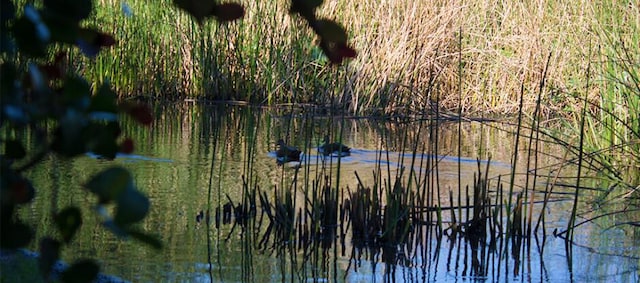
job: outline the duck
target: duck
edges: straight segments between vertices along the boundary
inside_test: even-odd
[[[302,152],[297,148],[286,144],[283,139],[279,139],[277,142],[278,148],[276,152],[277,162],[279,164],[283,164],[289,162],[300,161],[300,156]]]
[[[350,154],[351,148],[343,144],[337,142],[331,143],[329,143],[329,136],[325,136],[324,139],[324,143],[320,146],[318,148],[318,152],[325,156],[329,156],[329,155],[337,157],[342,157],[351,155]]]

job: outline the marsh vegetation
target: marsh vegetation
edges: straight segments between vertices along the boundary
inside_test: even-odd
[[[485,278],[493,281],[507,278],[527,281],[550,280],[633,280],[637,267],[637,233],[632,225],[623,224],[637,220],[637,210],[627,201],[609,204],[593,210],[599,192],[582,189],[573,243],[566,247],[566,233],[572,209],[576,166],[563,161],[565,149],[560,145],[551,143],[539,144],[539,150],[549,154],[537,155],[538,169],[527,168],[527,157],[512,158],[514,153],[503,148],[514,148],[516,126],[506,122],[462,122],[462,135],[458,135],[458,121],[397,121],[280,114],[276,109],[259,109],[240,106],[179,104],[171,103],[155,108],[160,115],[149,130],[124,121],[123,131],[134,140],[144,140],[134,154],[118,156],[114,161],[96,161],[92,155],[71,162],[52,158],[33,171],[34,186],[56,183],[61,187],[71,186],[106,168],[118,165],[128,168],[153,205],[144,224],[145,230],[156,231],[164,239],[165,249],[155,252],[134,242],[122,242],[97,226],[100,219],[88,219],[78,234],[75,246],[65,250],[64,258],[71,260],[93,254],[103,259],[104,272],[126,278],[145,280],[262,281],[267,277],[273,280],[357,280],[371,278],[422,281],[425,275],[435,281],[453,277]],[[48,233],[48,221],[38,221],[54,206],[62,207],[78,201],[78,195],[61,189],[55,198],[47,192],[34,200],[33,209],[22,213],[42,235]],[[342,126],[342,142],[352,147],[350,156],[328,158],[318,152],[327,128],[338,131]],[[277,162],[275,141],[289,133],[300,133],[288,139],[303,152],[299,164]],[[519,141],[523,153],[529,142],[524,138]],[[134,266],[123,262],[122,257],[140,263]],[[575,258],[567,260],[567,251]]]
[[[515,117],[522,113],[522,127],[533,127],[537,132],[536,137],[551,139],[566,146],[574,157],[581,151],[593,159],[596,187],[626,187],[621,195],[636,187],[640,179],[636,165],[640,155],[638,111],[640,104],[638,75],[639,9],[633,1],[616,2],[606,7],[587,1],[576,2],[554,1],[545,4],[472,2],[465,5],[448,1],[392,1],[380,3],[344,3],[336,1],[324,3],[318,13],[344,23],[358,56],[342,67],[332,66],[315,44],[313,31],[300,28],[295,17],[287,16],[287,2],[245,3],[247,14],[241,21],[226,25],[209,23],[199,26],[165,0],[156,3],[99,1],[95,20],[96,25],[113,28],[112,33],[123,36],[122,43],[97,57],[94,64],[88,64],[82,59],[70,61],[89,77],[99,82],[108,79],[122,97],[239,101],[256,105],[271,106],[292,103],[296,111],[310,105],[326,107],[340,113],[362,116],[420,117],[426,113],[455,119],[459,117]]]
[[[117,132],[111,123],[99,129],[116,132],[107,150],[88,141],[85,149],[103,150],[85,155],[72,146],[52,149],[79,159],[45,155],[18,172],[33,180],[33,187],[45,187],[29,205],[16,210],[17,215],[34,226],[38,239],[52,233],[56,221],[45,215],[67,205],[93,211],[94,197],[64,189],[84,184],[105,200],[92,176],[117,165],[134,173],[126,179],[148,197],[153,206],[131,222],[133,236],[157,246],[153,239],[135,231],[157,231],[165,246],[160,252],[119,240],[99,229],[102,219],[86,219],[73,245],[69,242],[61,258],[76,259],[97,255],[104,259],[105,272],[133,280],[246,281],[356,281],[365,278],[412,281],[459,279],[543,281],[638,280],[638,247],[640,167],[640,7],[631,0],[605,6],[586,1],[548,1],[544,3],[456,3],[448,1],[383,1],[379,3],[326,1],[317,12],[343,23],[358,57],[344,49],[347,64],[335,65],[316,29],[304,29],[303,18],[287,15],[290,7],[286,1],[240,1],[247,11],[241,21],[225,24],[196,21],[168,1],[157,2],[100,0],[83,24],[104,29],[118,41],[92,58],[83,57],[86,50],[55,47],[45,56],[88,78],[94,85],[80,85],[94,101],[87,112],[106,100],[130,115],[118,117]],[[18,140],[37,148],[41,140],[38,131],[3,126],[3,142]],[[5,146],[3,170],[13,170],[14,147]],[[29,62],[3,54],[3,84],[9,62],[19,67]],[[137,141],[135,152],[118,152],[127,142],[114,143],[119,136]],[[138,110],[141,101],[153,106],[154,119]],[[3,119],[15,119],[6,111],[8,89],[3,88]],[[149,128],[134,126],[140,118]],[[563,266],[559,273],[547,266]]]

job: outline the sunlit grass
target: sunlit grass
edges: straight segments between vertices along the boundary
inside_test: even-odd
[[[617,27],[637,25],[637,6],[616,2],[604,9],[588,1],[552,1],[541,4],[525,3],[494,3],[475,1],[463,4],[449,1],[393,1],[381,3],[362,1],[337,1],[324,3],[321,14],[345,24],[359,56],[344,67],[331,67],[314,43],[314,37],[301,20],[288,15],[288,1],[244,1],[247,13],[243,20],[225,25],[209,22],[200,26],[166,0],[153,2],[104,0],[99,2],[94,24],[117,36],[118,45],[98,57],[95,64],[89,64],[78,55],[74,63],[85,73],[99,81],[109,79],[124,97],[139,95],[166,98],[202,98],[224,100],[242,100],[270,105],[288,102],[349,105],[346,110],[368,113],[396,113],[402,111],[422,111],[440,95],[439,103],[446,108],[455,109],[460,106],[465,113],[482,111],[486,113],[517,113],[521,83],[528,89],[535,89],[542,76],[541,69],[550,53],[552,62],[548,74],[549,86],[563,91],[543,94],[542,114],[563,116],[575,106],[576,99],[568,94],[580,91],[585,79],[584,74],[591,48],[607,45],[607,38],[600,33],[614,33]],[[637,42],[637,32],[619,33],[623,42]],[[535,97],[527,96],[524,105],[527,113],[535,107]],[[463,74],[458,73],[458,52],[462,52]],[[593,88],[587,97],[594,98],[598,96],[597,88]],[[125,13],[120,3],[127,4],[132,13]],[[462,88],[461,100],[453,94]],[[460,75],[464,77],[461,85],[457,82]]]

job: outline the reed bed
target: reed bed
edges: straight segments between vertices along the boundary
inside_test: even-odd
[[[288,16],[286,1],[243,1],[248,12],[242,21],[226,25],[207,23],[199,25],[172,6],[170,0],[157,2],[100,0],[93,23],[118,37],[119,45],[91,61],[72,52],[70,63],[97,84],[109,80],[122,98],[141,96],[150,98],[232,100],[264,105],[309,103],[356,114],[398,114],[401,125],[406,117],[417,117],[421,124],[417,133],[429,133],[432,143],[425,145],[414,144],[406,131],[399,149],[411,153],[411,160],[398,160],[399,168],[383,167],[391,162],[381,149],[372,184],[359,183],[355,189],[341,187],[340,174],[331,170],[335,164],[322,162],[314,180],[308,166],[295,173],[291,184],[275,186],[272,198],[257,186],[253,164],[257,139],[253,130],[262,124],[253,116],[239,122],[246,140],[232,143],[244,145],[243,190],[239,203],[217,191],[218,203],[198,215],[209,221],[209,211],[215,211],[216,228],[230,223],[242,229],[246,262],[250,262],[252,248],[278,250],[280,255],[288,255],[292,264],[326,260],[326,252],[351,238],[355,256],[365,250],[382,254],[383,261],[394,265],[421,255],[417,246],[445,236],[452,242],[465,241],[472,249],[472,275],[485,276],[488,271],[488,262],[509,264],[500,254],[510,251],[516,266],[512,275],[519,275],[520,260],[536,235],[546,236],[544,209],[555,198],[554,185],[571,188],[573,206],[566,230],[553,233],[572,243],[574,230],[585,222],[576,222],[584,191],[592,190],[600,194],[594,203],[600,206],[638,197],[640,153],[640,62],[636,50],[640,49],[640,14],[634,2],[617,2],[603,8],[589,1],[548,1],[544,3],[505,3],[432,1],[326,2],[321,12],[344,23],[359,56],[345,66],[331,66],[313,43],[314,38],[299,19]],[[480,165],[472,188],[459,183],[444,200],[438,180],[438,125],[445,117],[438,111],[455,110],[453,117],[462,125],[463,115],[517,114],[516,146],[521,139],[528,143],[524,150],[514,147],[511,175],[489,178],[489,162],[483,170]],[[544,141],[565,146],[568,155],[557,158],[559,162],[541,172],[538,162]],[[212,153],[209,199],[214,198],[214,167],[225,161],[225,153],[217,159],[217,142]],[[554,180],[568,165],[578,169],[572,183]],[[525,182],[518,184],[517,159],[526,151]],[[548,179],[546,191],[536,191],[538,177]],[[550,125],[560,116],[562,132]],[[342,128],[328,130],[340,140]],[[304,257],[300,263],[295,256],[300,249]],[[303,194],[304,203],[297,202],[296,194]],[[435,110],[435,118],[424,113]],[[216,140],[225,133],[215,131]],[[243,266],[248,277],[251,266]],[[416,173],[413,167],[428,168]],[[311,134],[304,133],[308,145]],[[639,225],[636,219],[626,224]]]
[[[435,119],[411,123],[397,123],[402,134],[399,151],[408,153],[399,156],[397,160],[390,160],[387,150],[379,149],[377,165],[370,183],[364,183],[356,171],[353,176],[340,176],[339,161],[332,158],[305,163],[298,167],[286,169],[282,166],[282,174],[294,174],[289,183],[274,185],[272,194],[244,182],[242,203],[236,204],[230,199],[216,211],[229,211],[223,215],[232,215],[233,221],[223,221],[224,224],[245,227],[241,230],[248,254],[257,248],[261,252],[276,252],[286,276],[303,280],[331,276],[329,266],[341,257],[350,256],[349,267],[358,270],[362,256],[387,264],[386,275],[392,278],[396,267],[408,264],[414,266],[420,259],[425,269],[435,249],[435,255],[447,250],[439,245],[443,240],[451,242],[449,254],[455,245],[472,251],[471,258],[462,260],[470,276],[486,276],[497,270],[511,276],[520,276],[523,269],[520,260],[530,248],[531,238],[540,234],[530,232],[535,220],[544,215],[545,206],[552,201],[565,201],[551,191],[539,192],[545,196],[537,199],[533,195],[536,181],[514,186],[516,171],[512,172],[508,183],[503,183],[501,177],[490,177],[491,161],[478,161],[474,181],[470,186],[461,186],[450,191],[448,201],[440,198],[442,185],[438,182],[438,147],[433,144],[413,144],[421,132],[432,133],[441,121]],[[356,188],[342,188],[340,179],[354,178],[358,180]],[[235,208],[253,208],[252,212],[230,213]],[[382,137],[380,147],[387,148],[386,141],[390,137]],[[538,153],[535,149],[528,158],[536,159]],[[227,238],[236,233],[232,227]],[[522,134],[523,139],[537,140]],[[342,132],[339,128],[328,132]],[[512,256],[504,258],[505,252]]]
[[[322,276],[330,276],[325,269],[340,256],[350,255],[349,269],[358,270],[361,256],[380,257],[376,259],[388,265],[387,275],[391,276],[397,265],[411,264],[419,258],[429,261],[429,251],[434,248],[436,254],[446,252],[446,248],[432,247],[431,243],[440,243],[444,238],[454,245],[469,247],[473,253],[468,261],[464,259],[464,266],[469,265],[469,276],[487,276],[492,268],[514,264],[512,276],[518,276],[521,268],[519,261],[531,242],[524,232],[526,222],[523,193],[517,193],[512,213],[507,213],[506,198],[511,198],[504,190],[501,183],[489,178],[490,161],[483,168],[479,160],[475,181],[471,188],[467,187],[455,201],[453,197],[450,204],[429,206],[419,196],[431,193],[421,191],[419,186],[412,187],[401,171],[391,180],[379,176],[380,183],[374,182],[373,187],[367,186],[360,182],[355,190],[336,190],[327,175],[309,191],[304,204],[296,204],[293,195],[305,193],[301,187],[294,190],[277,190],[271,198],[258,187],[246,191],[250,195],[261,195],[257,213],[233,213],[234,225],[253,225],[257,229],[243,229],[243,234],[252,231],[253,236],[243,236],[248,249],[258,248],[264,251],[278,251],[278,257],[286,259],[293,277],[304,278]],[[451,211],[451,218],[440,219],[441,211]],[[230,199],[224,206],[230,211],[233,206]],[[250,201],[236,207],[249,207],[253,205]],[[510,257],[502,257],[502,250],[509,251]],[[509,232],[505,230],[507,220],[512,224]],[[322,268],[308,270],[306,264]],[[297,187],[295,177],[290,188]],[[255,224],[268,226],[263,230]],[[373,175],[385,176],[379,171]],[[235,233],[232,228],[228,237]],[[446,228],[442,229],[442,223],[446,223]],[[439,220],[430,222],[425,219]],[[224,222],[229,226],[232,222]]]
[[[545,209],[551,202],[564,201],[572,204],[566,229],[552,231],[554,236],[566,238],[566,253],[571,263],[574,230],[583,224],[611,214],[605,213],[581,222],[575,221],[583,207],[583,197],[595,185],[584,181],[588,175],[608,165],[596,159],[607,157],[606,152],[589,152],[585,127],[593,119],[590,115],[589,91],[582,92],[580,113],[576,116],[583,126],[578,132],[580,143],[566,142],[565,137],[543,127],[548,122],[543,107],[544,96],[548,94],[549,72],[553,55],[549,53],[544,64],[538,66],[541,76],[534,90],[529,90],[523,81],[520,85],[516,126],[514,137],[516,146],[513,150],[512,171],[508,176],[489,177],[490,160],[483,169],[479,160],[475,181],[470,187],[459,183],[457,190],[449,188],[449,200],[443,199],[438,178],[438,124],[449,117],[424,116],[416,121],[403,119],[395,122],[401,128],[415,127],[410,131],[398,130],[405,135],[394,138],[399,151],[403,153],[393,169],[386,150],[380,150],[372,184],[363,184],[357,172],[353,175],[359,182],[354,190],[340,188],[340,159],[302,165],[303,169],[295,169],[293,181],[284,191],[278,188],[272,200],[264,193],[258,193],[263,214],[268,216],[268,229],[256,229],[262,240],[258,246],[278,250],[283,255],[288,255],[292,270],[304,270],[305,263],[326,265],[327,255],[337,261],[339,249],[345,255],[345,240],[351,241],[353,268],[361,255],[381,256],[380,260],[389,265],[389,275],[399,265],[421,258],[428,258],[422,245],[435,242],[440,243],[444,236],[454,245],[465,246],[471,249],[470,276],[486,276],[490,271],[520,276],[523,268],[521,261],[530,251],[533,239],[542,236],[543,240],[550,234],[545,229]],[[557,158],[558,163],[544,168],[538,163],[547,143],[565,146],[568,154]],[[568,167],[577,168],[572,184],[557,179]],[[423,132],[433,137],[428,144],[411,143]],[[566,186],[571,197],[566,197],[554,191],[555,186]],[[534,110],[530,115],[526,109],[527,96],[534,97]],[[526,168],[518,170],[519,158],[527,159]],[[342,130],[329,128],[328,132],[337,134],[339,141]],[[546,189],[539,190],[540,179],[546,179]],[[304,196],[304,203],[296,203],[296,194]],[[380,147],[386,149],[385,143],[388,137],[382,136]],[[309,173],[312,166],[316,166],[315,177]],[[309,134],[303,133],[301,137],[309,142]],[[588,90],[591,86],[588,79],[583,87]],[[456,123],[465,123],[459,115]],[[301,250],[301,259],[294,256]],[[427,171],[415,171],[416,166]],[[504,258],[502,254],[511,254],[510,258]],[[265,245],[273,237],[272,245]],[[611,165],[609,173],[616,172]],[[257,188],[249,195],[256,195]]]
[[[115,35],[119,44],[91,61],[72,52],[72,64],[96,83],[109,80],[122,97],[182,98],[248,102],[263,105],[281,104],[327,106],[346,113],[404,116],[437,111],[442,118],[447,110],[456,113],[451,116],[481,115],[485,117],[523,113],[524,123],[542,131],[557,142],[566,144],[574,154],[581,152],[573,140],[583,135],[586,164],[599,164],[592,168],[599,187],[626,187],[625,191],[614,196],[624,196],[635,189],[640,181],[637,166],[640,154],[638,111],[640,104],[637,51],[640,40],[640,10],[632,1],[615,2],[605,7],[589,1],[549,1],[542,3],[508,3],[432,1],[355,1],[325,1],[319,14],[344,24],[359,56],[344,66],[331,66],[314,43],[314,36],[301,20],[288,14],[289,3],[285,1],[241,1],[248,11],[242,20],[225,25],[209,22],[199,25],[167,0],[153,2],[100,0],[93,24]],[[584,116],[586,125],[582,131],[578,126]]]
[[[100,0],[93,25],[98,25],[118,37],[118,45],[100,56],[91,64],[76,54],[72,61],[77,68],[98,82],[109,80],[123,97],[144,96],[163,98],[196,98],[222,100],[239,100],[270,105],[281,103],[348,104],[347,110],[358,113],[393,113],[429,109],[438,94],[440,106],[451,110],[460,106],[464,113],[483,113],[512,114],[517,112],[521,83],[527,89],[535,89],[542,76],[539,66],[543,65],[550,53],[552,63],[547,76],[548,86],[560,91],[543,94],[541,114],[565,116],[576,104],[572,93],[583,91],[585,66],[602,54],[593,51],[599,47],[616,45],[607,35],[617,34],[624,43],[637,42],[638,7],[631,2],[615,2],[605,8],[589,1],[549,1],[542,3],[491,3],[484,1],[459,2],[445,1],[355,1],[325,1],[321,14],[344,24],[359,56],[344,67],[330,66],[314,43],[313,35],[300,19],[288,15],[288,1],[242,1],[247,11],[245,19],[226,25],[208,22],[200,26],[166,0],[153,2]],[[524,102],[525,110],[530,113],[535,106],[535,97],[527,96]],[[595,88],[587,90],[587,99],[597,101],[599,90]],[[461,92],[460,98],[449,94]],[[461,75],[464,83],[457,82]]]

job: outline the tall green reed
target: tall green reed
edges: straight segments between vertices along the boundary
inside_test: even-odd
[[[639,48],[640,15],[626,15],[614,4],[612,7],[598,7],[598,17],[593,20],[597,23],[594,31],[600,44],[588,57],[593,58],[589,66],[591,71],[585,76],[586,86],[583,91],[574,96],[580,101],[581,109],[575,109],[573,114],[564,127],[569,130],[569,137],[578,136],[581,144],[570,143],[571,150],[577,156],[583,153],[584,167],[584,186],[594,188],[597,193],[592,200],[599,208],[614,205],[624,199],[631,197],[640,184],[640,174],[638,170],[640,158],[640,58],[635,50]],[[629,5],[628,10],[638,12],[638,7]]]

